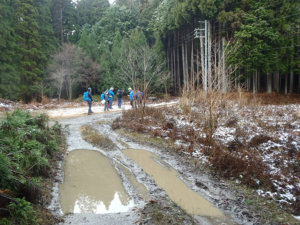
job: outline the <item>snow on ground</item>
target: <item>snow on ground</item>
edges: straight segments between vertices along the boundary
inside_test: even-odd
[[[46,104],[36,103],[25,104],[12,102],[13,101],[4,100],[0,99],[0,111],[10,111],[16,109],[21,108],[39,113],[40,112],[46,112],[50,118],[65,117],[70,117],[82,115],[86,115],[88,111],[88,106],[86,102],[67,102],[57,103],[57,99],[52,99],[50,103]],[[174,104],[179,101],[175,99],[168,102],[163,102],[165,101],[160,100],[156,102],[148,101],[147,104],[152,107],[157,107],[168,106]],[[113,109],[109,112],[114,112],[131,109],[132,108],[129,101],[124,101],[120,110],[117,106],[117,101],[113,101]],[[99,102],[94,102],[91,110],[95,113],[104,113],[104,105]]]
[[[282,105],[275,105],[249,106],[239,107],[236,103],[231,103],[218,119],[218,126],[213,134],[213,138],[220,144],[229,148],[232,143],[237,142],[241,143],[252,154],[260,157],[267,167],[267,171],[270,175],[273,186],[271,190],[261,186],[264,181],[254,178],[259,190],[256,192],[263,197],[274,199],[285,205],[297,204],[296,202],[300,200],[300,115],[300,104]],[[185,141],[183,140],[189,140],[189,136],[185,133],[187,126],[197,132],[198,137],[205,137],[206,133],[202,130],[205,120],[201,114],[202,108],[192,107],[195,114],[195,118],[185,114],[181,107],[175,106],[168,109],[165,113],[167,121],[173,124],[176,128],[172,134],[172,129],[165,128],[162,121],[158,122],[148,114],[147,120],[152,122],[146,125],[149,130],[164,138],[174,137],[174,133],[182,137],[174,140],[176,145],[187,151],[182,153],[189,157],[197,158],[201,163],[205,164],[209,162],[207,156],[203,153],[203,149],[209,148],[200,143]],[[236,182],[238,184],[243,182],[243,176],[241,175]],[[237,148],[233,154],[242,155]],[[189,150],[193,148],[192,154]]]

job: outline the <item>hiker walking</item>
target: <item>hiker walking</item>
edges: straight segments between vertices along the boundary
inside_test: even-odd
[[[88,88],[88,91],[83,94],[83,97],[84,101],[87,101],[89,106],[88,113],[88,115],[92,115],[93,111],[91,109],[93,100],[92,95],[92,89],[90,88]]]
[[[118,98],[118,108],[121,109],[122,101],[122,97],[124,93],[124,89],[120,89],[122,90],[118,90],[117,94],[116,94]]]
[[[138,89],[138,91],[136,93],[136,99],[138,104],[142,104],[143,96],[144,98],[144,93],[142,92]]]
[[[135,96],[134,98],[135,94],[131,88],[128,88],[128,90],[130,93],[129,92],[130,102],[131,106],[133,107],[133,103]]]
[[[108,103],[109,99],[108,101],[108,95],[109,91],[107,89],[103,94],[103,98],[105,101],[104,111],[109,111]]]
[[[112,109],[112,104],[114,96],[114,91],[113,93],[114,88],[112,87],[111,87],[108,93],[108,97],[110,109]]]

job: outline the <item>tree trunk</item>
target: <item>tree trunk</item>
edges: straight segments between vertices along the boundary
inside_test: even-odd
[[[189,91],[189,77],[188,62],[188,54],[187,41],[185,44],[185,55],[186,53],[185,57],[186,65],[185,64],[186,72],[186,90]]]
[[[289,93],[288,92],[288,75],[286,72],[285,77],[285,94]]]
[[[171,55],[170,59],[171,69],[171,83],[174,84],[174,76],[173,61],[173,49],[170,49],[170,53]]]
[[[200,40],[200,44],[201,60],[201,72],[202,78],[203,90],[205,90],[205,74],[204,69],[205,71],[204,66],[204,47],[203,38],[201,37]],[[202,35],[202,31],[200,31],[200,36],[203,36]]]
[[[196,61],[197,59],[196,63],[197,69],[196,68],[197,76],[197,90],[199,87],[199,50],[197,47],[197,53],[196,51],[197,56]]]
[[[177,92],[177,87],[176,89],[177,85],[177,81],[178,82],[177,78],[176,63],[176,49],[174,45],[173,50],[173,64],[174,78],[174,90],[176,94]]]
[[[291,63],[290,74],[290,82],[289,93],[292,93],[293,91],[293,84],[294,78],[293,63],[293,52],[291,52],[291,60],[290,65]]]
[[[219,47],[218,54],[218,91],[222,90],[221,89],[221,64],[222,54],[222,50],[221,35],[219,35],[218,43]],[[219,21],[219,31],[221,31],[221,24]]]
[[[249,93],[250,89],[250,79],[251,78],[247,77],[247,90]]]
[[[257,91],[260,91],[260,84],[261,80],[260,77],[261,79],[260,72],[259,70],[257,73],[258,74],[257,81]]]
[[[253,73],[253,92],[255,95],[256,91],[256,75],[257,71],[256,71],[254,72]]]
[[[237,89],[237,65],[235,63],[235,89]]]
[[[298,92],[300,92],[300,75],[299,73],[298,80]]]
[[[204,77],[204,91],[207,92],[207,78],[208,78],[207,74],[208,70],[207,72],[208,64],[207,66],[208,61],[207,58],[208,54],[207,49],[208,51],[208,42],[207,27],[207,20],[205,20],[205,45],[204,43],[205,51],[205,61],[204,65],[205,63],[204,74],[205,74]]]
[[[272,91],[272,74],[271,73],[267,73],[267,93],[271,93]]]
[[[178,77],[178,83],[179,93],[181,93],[181,82],[180,69],[180,65],[179,61],[180,63],[179,52],[179,45],[177,48],[177,63],[178,69],[177,73]],[[178,31],[178,36],[177,34],[178,42],[179,44],[179,29]]]
[[[225,50],[224,52],[225,46],[225,37],[222,37],[222,76],[223,80],[222,84],[223,82],[222,86],[223,84],[222,90],[223,88],[223,93],[226,93],[227,85],[225,71]]]
[[[182,40],[182,58],[183,72],[183,76],[184,90],[186,90],[186,82],[185,78],[186,74],[185,65],[185,60],[184,55],[185,57],[184,50],[184,42],[183,41],[185,40]]]
[[[193,44],[193,40],[192,38],[191,45],[191,78],[193,87],[193,89],[195,84],[194,75],[194,55],[193,48],[194,48]]]
[[[208,34],[207,32],[207,38],[208,44],[207,42],[208,54],[208,82],[209,90],[211,93],[212,89],[212,82],[211,65],[211,42],[210,33],[211,35],[210,28],[211,30],[210,22],[208,22],[207,30]]]
[[[214,86],[213,87],[215,90],[217,87],[217,82],[216,84],[217,80],[217,72],[216,74],[217,70],[217,45],[218,44],[214,43],[214,72],[213,76],[214,74],[213,83]],[[216,26],[214,29],[214,32],[216,32]]]
[[[274,91],[277,93],[279,93],[279,71],[276,71],[274,74]]]

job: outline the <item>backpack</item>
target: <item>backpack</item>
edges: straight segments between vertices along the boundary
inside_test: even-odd
[[[118,90],[117,95],[118,98],[122,98],[122,91]]]
[[[104,93],[102,93],[101,96],[101,100],[104,100]]]
[[[138,99],[142,100],[143,96],[143,93],[140,91],[138,91],[136,97]]]
[[[84,93],[83,96],[83,100],[85,101],[89,101],[90,99],[88,95],[88,91]]]

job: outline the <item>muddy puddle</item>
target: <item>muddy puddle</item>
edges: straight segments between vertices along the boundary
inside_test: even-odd
[[[63,213],[98,213],[96,214],[108,213],[125,212],[134,206],[134,202],[124,189],[122,182],[118,173],[111,163],[109,159],[98,151],[86,150],[74,150],[69,153],[62,167],[65,178],[64,183],[59,185],[60,195],[60,199]]]
[[[150,200],[151,198],[145,185],[139,182],[129,169],[118,162],[116,160],[115,162],[122,170],[127,179],[128,179],[137,192],[141,197],[142,199],[146,200]]]
[[[186,185],[180,178],[181,175],[173,168],[170,165],[165,163],[160,160],[157,155],[148,151],[136,149],[128,149],[123,151],[123,153],[134,161],[149,175],[154,179],[158,186],[164,189],[170,198],[188,212],[188,213],[201,216],[210,217],[224,217],[224,214],[210,202],[197,193],[190,189]]]

